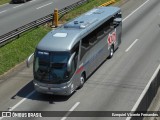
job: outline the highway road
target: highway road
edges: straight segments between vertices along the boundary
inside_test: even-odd
[[[53,13],[54,9],[56,8],[61,9],[78,1],[80,0],[32,0],[30,1],[25,3],[17,4],[7,4],[0,6],[0,36],[17,28],[34,21],[35,20],[36,20],[52,13]]]
[[[43,95],[35,92],[32,84],[33,75],[32,77],[32,68],[28,69],[24,66],[14,72],[8,77],[0,80],[0,111],[8,110],[12,111],[79,111],[130,111],[132,110],[148,82],[156,70],[160,63],[160,25],[160,0],[128,0],[125,4],[121,6],[122,11],[123,15],[123,30],[122,43],[119,48],[115,53],[113,58],[104,62],[86,82],[83,88],[76,91],[73,95],[69,97],[65,97],[49,95]],[[117,120],[125,120],[127,119],[124,117],[67,117],[69,112],[65,115],[60,117],[50,118],[34,118],[34,120],[45,120],[43,119],[52,120]],[[20,118],[0,118],[3,120],[20,120]]]

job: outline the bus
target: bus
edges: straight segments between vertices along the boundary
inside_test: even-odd
[[[108,58],[112,58],[115,51],[121,43],[122,25],[122,16],[120,7],[114,7],[110,6],[108,7],[98,7],[91,10],[85,13],[70,21],[56,29],[51,31],[41,40],[37,46],[33,56],[34,56],[33,65],[33,71],[34,79],[33,81],[35,90],[38,92],[47,94],[62,95],[66,96],[70,95],[77,89],[82,88],[86,80],[95,70],[104,61]],[[28,59],[30,62],[31,56]]]

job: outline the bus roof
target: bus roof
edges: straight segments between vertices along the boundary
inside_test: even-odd
[[[74,45],[84,36],[90,31],[94,30],[96,28],[94,27],[100,26],[103,22],[107,20],[117,13],[120,12],[120,8],[116,7],[111,7],[98,7],[91,10],[72,20],[58,28],[48,33],[40,42],[37,47],[37,49],[47,51],[67,51],[71,50]]]

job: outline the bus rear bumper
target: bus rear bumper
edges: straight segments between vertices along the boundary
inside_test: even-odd
[[[52,87],[48,87],[46,84],[46,86],[42,86],[34,82],[34,87],[37,92],[47,94],[58,95],[62,95],[67,96],[72,94],[71,86],[69,85],[68,85],[61,87],[56,88]]]

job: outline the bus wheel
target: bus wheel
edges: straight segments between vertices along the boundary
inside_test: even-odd
[[[109,51],[109,56],[108,57],[109,59],[113,57],[114,51],[114,46],[112,45]]]
[[[85,77],[83,73],[80,78],[80,84],[79,89],[83,87],[85,81]]]

